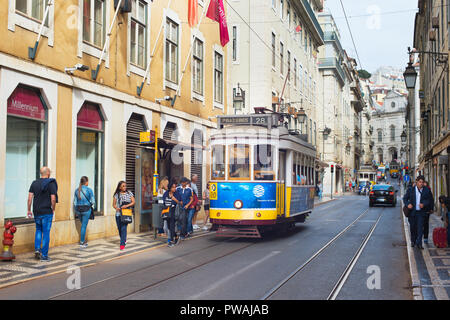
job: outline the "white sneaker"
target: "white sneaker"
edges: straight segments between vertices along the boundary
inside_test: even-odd
[[[207,231],[208,229],[207,225],[206,227],[205,225],[202,229],[202,230]]]
[[[196,229],[200,229],[201,228],[197,225],[195,225],[194,224],[193,229],[198,230]]]

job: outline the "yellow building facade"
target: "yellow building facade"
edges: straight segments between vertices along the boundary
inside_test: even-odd
[[[136,196],[141,213],[129,227],[129,232],[146,230],[151,223],[144,213],[149,214],[154,166],[154,149],[138,147],[138,131],[157,130],[161,138],[159,153],[159,175],[178,178],[196,173],[200,178],[199,189],[204,190],[209,177],[209,155],[205,146],[211,129],[215,128],[214,116],[226,113],[227,95],[226,50],[220,46],[219,27],[206,17],[198,28],[190,28],[187,22],[188,1],[169,1],[131,0],[132,11],[115,13],[114,0],[6,0],[0,7],[0,230],[2,233],[5,221],[12,220],[17,227],[14,249],[16,253],[34,250],[34,220],[26,218],[26,204],[30,183],[38,177],[39,167],[46,165],[52,170],[52,177],[57,179],[59,201],[56,207],[51,233],[51,246],[79,242],[80,224],[74,217],[74,191],[78,188],[80,177],[86,175],[96,197],[96,218],[88,224],[87,240],[117,235],[117,230],[112,200],[117,183],[124,179]],[[34,58],[32,50],[35,46],[46,11],[46,4],[50,5]],[[91,72],[96,70],[104,47],[106,47],[97,76]],[[205,3],[199,1],[199,16],[207,9]],[[139,96],[138,90],[148,69],[148,73]],[[174,105],[164,97],[173,97],[178,93]]]

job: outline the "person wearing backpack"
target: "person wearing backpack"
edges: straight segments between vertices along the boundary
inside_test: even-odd
[[[116,223],[118,228],[120,239],[120,249],[121,251],[125,249],[126,242],[127,238],[127,224],[124,218],[123,211],[127,209],[131,209],[135,203],[135,199],[133,193],[127,190],[127,186],[125,181],[120,181],[118,184],[113,197],[113,206],[116,211]]]
[[[175,194],[177,187],[177,183],[171,183],[168,190],[164,193],[163,197],[163,201],[164,207],[162,211],[162,217],[164,221],[164,225],[167,226],[168,232],[168,247],[171,247],[179,243],[179,238],[176,233],[175,228],[175,213],[176,207],[179,202],[175,196]]]
[[[95,205],[95,198],[94,193],[91,188],[88,187],[88,177],[85,176],[81,177],[79,186],[74,194],[74,202],[76,215],[79,217],[81,223],[80,238],[80,248],[85,248],[89,245],[85,240],[87,227],[89,220],[93,218],[93,209]]]
[[[29,189],[27,218],[31,218],[34,216],[36,226],[35,239],[35,259],[39,259],[43,262],[47,262],[51,261],[48,255],[50,240],[50,232],[54,213],[57,201],[57,186],[56,179],[50,178],[51,170],[47,167],[42,167],[40,170],[40,179],[34,180]],[[31,212],[31,205],[33,205],[33,209]]]

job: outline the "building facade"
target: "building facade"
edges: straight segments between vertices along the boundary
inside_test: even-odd
[[[406,143],[402,142],[401,136],[405,129],[405,117],[407,102],[406,96],[395,91],[390,91],[385,98],[383,106],[377,107],[372,111],[370,124],[373,128],[374,142],[374,159],[376,164],[386,164],[395,161],[399,163],[405,163],[406,159],[406,150],[405,152]]]
[[[418,79],[420,90],[420,149],[418,174],[423,174],[430,184],[435,199],[435,203],[438,204],[437,198],[441,195],[449,196],[449,174],[450,128],[449,122],[450,114],[449,91],[449,61],[448,56],[450,49],[450,35],[449,28],[450,4],[448,0],[435,0],[429,1],[419,0],[418,5],[419,12],[416,14],[414,36],[414,48],[419,52],[420,72]],[[414,106],[419,109],[418,105]]]
[[[18,228],[15,238],[15,252],[33,250],[34,226],[31,219],[26,219],[26,204],[29,186],[39,175],[39,168],[44,165],[51,168],[53,177],[58,181],[59,202],[56,207],[51,235],[51,246],[79,242],[79,222],[74,220],[73,195],[81,176],[87,176],[96,198],[95,220],[90,222],[88,228],[88,240],[117,234],[112,198],[118,181],[124,180],[136,196],[137,201],[134,223],[129,226],[129,231],[147,230],[151,222],[151,205],[153,189],[154,147],[139,147],[139,131],[157,130],[160,139],[159,150],[159,175],[172,178],[196,174],[200,176],[199,190],[204,188],[209,176],[208,155],[205,148],[210,130],[216,126],[213,117],[227,112],[227,51],[220,45],[219,30],[205,23],[193,29],[183,22],[187,19],[187,2],[169,5],[170,1],[131,0],[132,11],[115,14],[114,1],[94,0],[51,1],[46,15],[46,0],[7,0],[0,7],[0,122],[0,233],[6,220],[12,220]],[[208,8],[199,0],[199,14]],[[44,20],[42,36],[37,43],[39,29]]]

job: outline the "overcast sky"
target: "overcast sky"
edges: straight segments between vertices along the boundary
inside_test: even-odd
[[[413,37],[415,13],[417,12],[418,0],[342,0],[349,22],[353,35],[356,47],[361,63],[358,68],[361,67],[372,73],[380,66],[391,66],[402,69],[405,69],[408,60],[407,51],[408,46],[413,47]],[[325,6],[333,15],[338,26],[341,36],[341,43],[349,55],[358,61],[347,24],[345,19],[340,0],[325,0]]]

